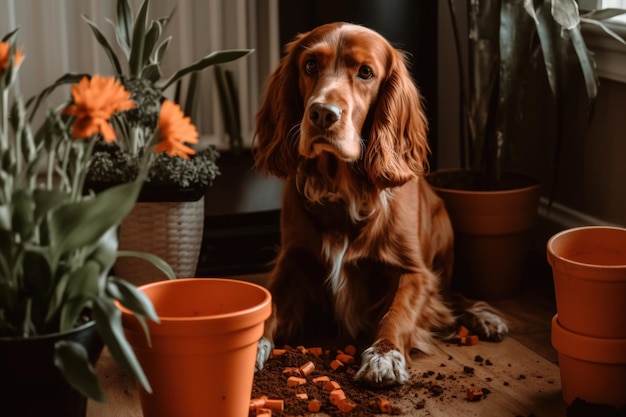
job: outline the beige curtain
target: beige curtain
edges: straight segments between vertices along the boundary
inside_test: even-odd
[[[256,50],[253,54],[233,63],[227,64],[227,68],[233,71],[239,97],[244,145],[251,146],[252,140],[253,122],[264,80],[277,62],[280,54],[278,30],[278,0],[150,0],[150,16],[154,18],[168,15],[175,6],[175,12],[166,33],[173,36],[162,70],[166,78],[182,65],[187,65],[214,50],[247,48]],[[105,34],[114,34],[106,19],[114,19],[116,0],[0,0],[0,37],[19,26],[19,44],[23,45],[26,59],[21,70],[21,92],[27,97],[38,92],[67,71],[109,74],[113,72],[106,56],[101,50],[81,16],[86,14]],[[220,148],[225,147],[228,141],[223,128],[212,71],[208,69],[202,76],[199,103],[198,127],[204,142],[216,144]],[[51,100],[51,104],[58,103],[64,98],[63,92]],[[134,10],[138,10],[141,0],[130,0]]]

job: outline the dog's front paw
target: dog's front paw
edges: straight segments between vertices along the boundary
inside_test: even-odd
[[[462,322],[483,340],[496,341],[500,341],[510,332],[507,324],[498,311],[488,304],[482,301],[476,303],[465,311],[461,319]]]
[[[363,352],[361,367],[355,376],[355,379],[363,381],[373,386],[379,387],[403,384],[409,382],[409,375],[404,356],[388,339],[380,339]]]
[[[262,337],[259,341],[257,347],[257,354],[255,366],[255,372],[256,372],[262,369],[269,358],[273,348],[273,345],[271,341],[265,337]]]

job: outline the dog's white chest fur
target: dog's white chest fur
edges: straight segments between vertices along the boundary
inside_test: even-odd
[[[344,235],[340,236],[332,236],[326,235],[323,240],[322,254],[329,266],[329,272],[326,281],[334,297],[335,318],[341,321],[351,336],[355,337],[364,325],[360,319],[355,309],[353,297],[349,296],[348,282],[344,270],[344,264],[346,261],[350,243],[348,237]]]

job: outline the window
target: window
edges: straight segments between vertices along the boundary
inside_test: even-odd
[[[601,9],[609,8],[613,8],[626,9],[626,0],[603,0],[599,1]],[[626,25],[626,13],[615,17],[611,19],[611,22]]]
[[[588,48],[594,53],[599,77],[605,78],[626,83],[626,46],[611,37],[596,25],[584,24],[582,28],[584,37]],[[578,0],[581,10],[589,10],[611,8],[615,8],[626,9],[626,0]],[[615,17],[605,22],[606,26],[626,39],[626,14]]]

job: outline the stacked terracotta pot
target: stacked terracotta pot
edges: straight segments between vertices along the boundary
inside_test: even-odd
[[[563,399],[568,405],[578,398],[591,403],[606,404],[616,407],[626,406],[626,229],[614,227],[595,227],[591,226],[569,229],[557,234],[550,239],[547,246],[548,261],[552,267],[555,287],[557,313],[552,321],[552,344],[558,352]]]

